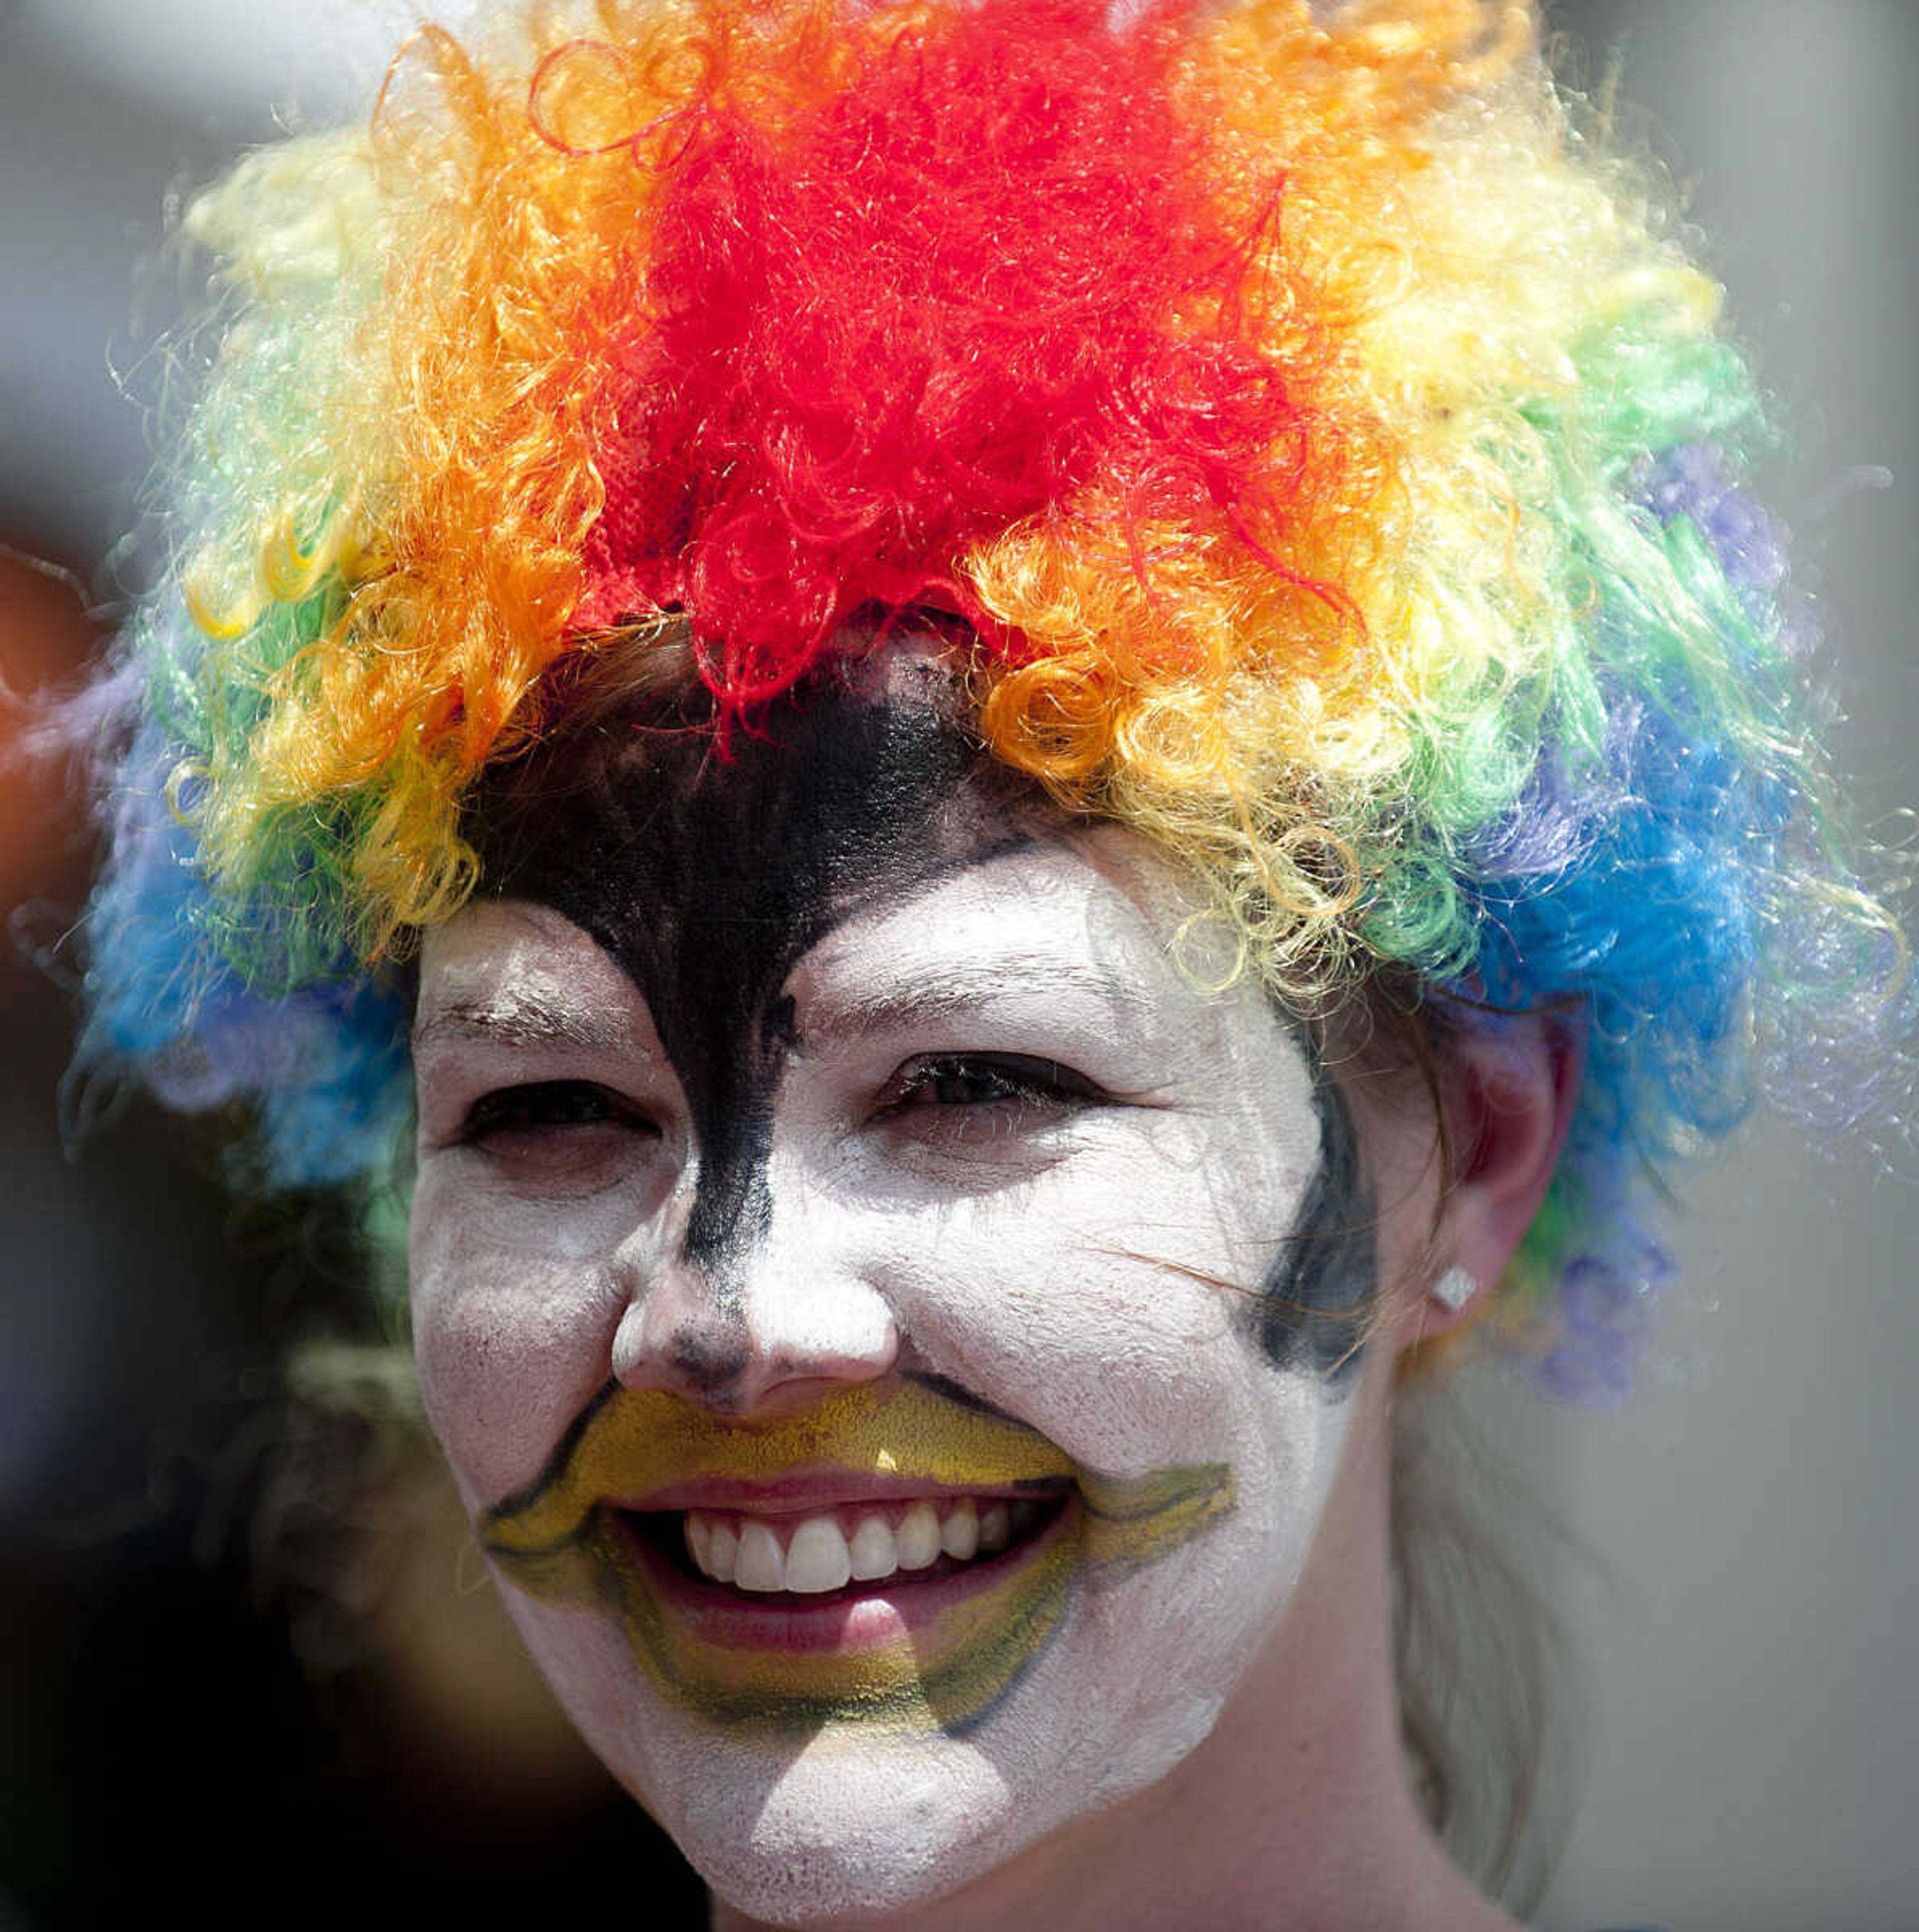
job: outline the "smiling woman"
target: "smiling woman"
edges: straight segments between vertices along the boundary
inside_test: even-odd
[[[1777,537],[1741,484],[1758,401],[1646,179],[1582,140],[1519,4],[755,4],[532,8],[471,49],[427,29],[399,56],[369,130],[265,150],[196,203],[189,228],[223,254],[232,312],[179,446],[180,567],[131,626],[106,689],[111,854],[90,920],[88,1058],[189,1107],[251,1102],[242,1184],[410,1190],[408,1302],[424,1408],[526,1642],[589,1742],[712,1884],[720,1924],[1509,1924],[1441,1851],[1478,1801],[1509,1856],[1531,1768],[1528,1743],[1472,1756],[1457,1729],[1520,1697],[1440,1670],[1415,1388],[1468,1342],[1515,1352],[1561,1393],[1618,1392],[1666,1266],[1645,1214],[1680,1160],[1726,1132],[1759,1088],[1832,1119],[1879,1103],[1829,1078],[1843,1052],[1905,1079],[1903,946],[1849,848],[1817,752]]]
[[[988,770],[947,716],[938,657],[898,646],[868,655],[865,683],[778,708],[727,766],[703,762],[700,740],[614,739],[595,760],[562,737],[476,816],[525,862],[488,868],[501,889],[427,936],[414,1039],[421,1135],[412,1260],[415,1332],[427,1404],[529,1640],[590,1739],[728,1897],[766,1912],[914,1906],[1157,1778],[1210,1730],[1297,1585],[1337,1462],[1373,1273],[1373,1216],[1357,1208],[1300,1034],[1250,980],[1208,994],[1173,964],[1181,877],[1130,835],[1078,824]],[[1279,1292],[1290,1239],[1320,1247],[1298,1302]],[[592,1610],[612,1604],[631,1648],[607,1653]]]

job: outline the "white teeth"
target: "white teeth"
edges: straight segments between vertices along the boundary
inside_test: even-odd
[[[940,1554],[941,1544],[938,1517],[931,1504],[920,1501],[910,1507],[895,1532],[899,1564],[903,1569],[917,1570],[931,1566]]]
[[[870,1514],[861,1520],[850,1546],[850,1576],[860,1580],[875,1580],[892,1574],[900,1565],[897,1546],[892,1530],[882,1517]]]
[[[779,1543],[768,1525],[750,1518],[743,1522],[740,1532],[738,1558],[733,1581],[742,1591],[778,1592],[785,1588],[784,1561]]]
[[[785,1555],[784,1587],[793,1592],[819,1593],[841,1588],[850,1580],[851,1571],[849,1547],[835,1520],[829,1515],[805,1519],[793,1532]]]
[[[877,1582],[900,1571],[924,1571],[944,1557],[959,1563],[997,1552],[1030,1533],[1042,1520],[1042,1507],[1031,1502],[960,1496],[866,1509],[848,1538],[843,1526],[851,1512],[829,1511],[796,1520],[731,1512],[688,1511],[682,1530],[693,1565],[704,1575],[748,1592],[824,1594],[841,1588],[852,1580]]]
[[[718,1581],[732,1582],[735,1579],[739,1537],[731,1523],[723,1518],[712,1521],[708,1556],[704,1566],[709,1575]]]
[[[959,1560],[970,1559],[977,1552],[979,1539],[979,1524],[976,1508],[970,1498],[964,1498],[950,1511],[940,1528],[940,1546],[946,1554]]]

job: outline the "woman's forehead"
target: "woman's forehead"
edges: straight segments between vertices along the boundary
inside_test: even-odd
[[[1129,1031],[1144,1032],[1173,1004],[1219,1004],[1184,976],[1167,940],[1181,896],[1139,854],[1117,863],[1105,838],[1057,838],[1041,836],[952,862],[925,881],[890,889],[886,880],[845,899],[814,944],[797,956],[776,992],[794,1004],[793,1023],[826,1040],[958,1020],[1039,999],[1097,1005]],[[511,1045],[534,1039],[590,1049],[617,1044],[619,1023],[608,1016],[645,990],[597,936],[553,907],[533,901],[481,899],[425,936],[416,1038],[478,1033]]]
[[[645,997],[670,1056],[685,1069],[709,1064],[748,1028],[780,1028],[781,991],[798,962],[857,908],[910,898],[946,876],[1029,843],[1032,832],[996,798],[976,746],[923,695],[835,688],[778,707],[722,746],[703,736],[631,730],[595,736],[571,769],[556,761],[514,791],[482,802],[473,824],[486,891],[550,908],[590,938]]]
[[[550,772],[482,808],[475,821],[487,892],[425,948],[418,1040],[497,1011],[506,1032],[591,1033],[595,1009],[633,1012],[626,1034],[668,1059],[710,1129],[767,1102],[793,1048],[994,1016],[1080,1034],[1128,1036],[1222,1070],[1245,1043],[1284,1026],[1254,984],[1207,995],[1193,968],[1200,903],[1189,874],[1134,832],[1071,818],[980,754],[921,659],[905,653],[868,678],[778,706],[722,750],[703,737],[635,730],[593,739],[581,770]]]

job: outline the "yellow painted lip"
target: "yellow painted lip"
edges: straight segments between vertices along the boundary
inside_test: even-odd
[[[1158,1559],[1232,1508],[1235,1484],[1225,1464],[1192,1465],[1115,1479],[1081,1470],[1039,1432],[907,1378],[889,1386],[855,1386],[803,1414],[759,1425],[727,1420],[664,1392],[609,1389],[583,1417],[535,1483],[484,1514],[480,1540],[508,1580],[543,1600],[613,1607],[624,1623],[637,1662],[662,1694],[714,1724],[784,1733],[851,1718],[953,1730],[978,1720],[1003,1697],[1060,1624],[1076,1578],[1123,1576]],[[928,1592],[888,1640],[781,1645],[782,1618],[758,1607],[745,1618],[703,1612],[695,1595],[659,1586],[623,1518],[658,1498],[758,1496],[797,1509],[832,1493],[848,1500],[866,1493],[1074,1492],[1060,1517],[1025,1548],[984,1564],[976,1588],[956,1587],[965,1573],[901,1592],[903,1612],[916,1590]],[[741,1634],[757,1627],[772,1634],[764,1642]]]
[[[532,1486],[488,1510],[481,1527],[487,1548],[505,1556],[558,1549],[579,1532],[595,1508],[610,1503],[633,1509],[697,1482],[775,1484],[808,1468],[832,1472],[832,1479],[958,1490],[1072,1480],[1075,1466],[1056,1446],[1026,1426],[964,1406],[915,1380],[903,1379],[887,1390],[859,1384],[802,1413],[762,1424],[728,1420],[665,1391],[608,1389],[596,1400]]]

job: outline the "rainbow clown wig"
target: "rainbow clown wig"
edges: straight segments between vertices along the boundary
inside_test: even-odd
[[[1486,0],[601,0],[534,7],[469,47],[430,27],[398,56],[369,126],[262,150],[193,203],[187,229],[221,259],[220,340],[168,481],[174,564],[124,636],[111,679],[110,857],[89,920],[86,1063],[190,1108],[250,1106],[251,1186],[370,1186],[404,1170],[409,946],[485,884],[462,826],[477,782],[539,741],[586,654],[669,647],[712,691],[715,749],[850,644],[930,610],[965,634],[979,739],[1066,808],[1134,826],[1192,868],[1273,993],[1308,1010],[1366,989],[1585,1016],[1588,1075],[1568,1154],[1501,1301],[1555,1382],[1610,1388],[1663,1263],[1637,1211],[1670,1162],[1733,1126],[1760,1088],[1827,1107],[1831,1046],[1893,1030],[1903,958],[1893,926],[1856,884],[1800,696],[1806,630],[1784,616],[1783,554],[1742,481],[1768,433],[1752,379],[1645,178],[1582,136],[1542,64],[1530,8]]]

